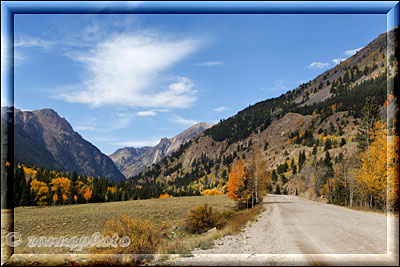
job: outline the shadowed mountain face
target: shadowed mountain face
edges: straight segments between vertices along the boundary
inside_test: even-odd
[[[165,157],[170,155],[187,142],[211,127],[212,125],[201,122],[194,125],[183,132],[170,139],[164,138],[160,140],[159,144],[153,147],[147,147],[139,148],[127,147],[119,149],[109,156],[111,158],[122,173],[127,177],[134,176],[153,164],[158,162]]]
[[[48,109],[44,109],[32,111],[23,111],[16,109],[14,116],[14,141],[15,161],[23,163],[29,163],[51,169],[71,172],[75,171],[80,174],[90,176],[104,176],[111,180],[118,181],[126,179],[122,173],[117,169],[112,160],[93,145],[81,137],[78,133],[73,130],[71,126],[65,118],[61,118],[54,110]],[[2,109],[2,115],[4,114]]]

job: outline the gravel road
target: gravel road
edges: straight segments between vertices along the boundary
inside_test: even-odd
[[[213,249],[192,251],[194,257],[184,258],[177,258],[165,263],[173,265],[307,265],[398,265],[399,260],[398,253],[398,217],[388,216],[370,212],[356,211],[343,207],[316,202],[293,196],[281,195],[269,195],[264,200],[265,210],[252,225],[248,225],[240,235],[226,236],[216,241]]]

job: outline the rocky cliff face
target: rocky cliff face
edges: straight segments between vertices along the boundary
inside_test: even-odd
[[[127,147],[119,149],[109,156],[114,162],[121,172],[127,177],[134,176],[153,164],[158,162],[167,156],[171,155],[175,151],[180,148],[181,145],[192,139],[211,127],[211,125],[201,122],[196,124],[179,134],[170,139],[166,138],[161,139],[159,143],[153,147],[147,147],[139,148]]]
[[[84,174],[90,176],[104,176],[111,180],[119,181],[126,179],[123,175],[117,168],[111,159],[89,142],[82,138],[71,126],[65,118],[61,118],[54,110],[48,109],[44,109],[32,111],[23,111],[16,109],[14,116],[14,132],[15,161],[25,163],[31,163],[37,166],[42,166],[51,169],[71,172],[75,171],[80,174]]]

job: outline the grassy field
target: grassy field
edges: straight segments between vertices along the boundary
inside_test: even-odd
[[[34,236],[57,237],[90,236],[96,232],[102,232],[106,221],[118,214],[126,214],[132,217],[136,217],[146,219],[150,219],[155,223],[168,220],[174,226],[178,226],[189,212],[193,208],[206,203],[218,209],[233,208],[235,203],[225,195],[218,196],[200,196],[142,200],[119,202],[97,203],[61,206],[39,207],[19,207],[15,209],[15,231],[21,234],[23,241],[21,245],[15,249],[15,253],[19,254],[32,253],[38,254],[42,253],[72,253],[66,248],[31,248],[26,246],[28,236]],[[85,253],[85,250],[77,253]]]

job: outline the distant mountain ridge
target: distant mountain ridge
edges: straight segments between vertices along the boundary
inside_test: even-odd
[[[157,163],[165,157],[170,155],[178,149],[184,144],[205,131],[213,125],[201,122],[192,126],[181,133],[169,139],[167,138],[162,138],[157,146],[151,147],[146,147],[138,148],[128,147],[120,148],[109,156],[114,162],[118,168],[127,178],[136,175],[154,163]]]
[[[14,155],[15,161],[23,163],[29,163],[54,170],[66,171],[71,172],[75,171],[81,175],[94,176],[104,176],[111,180],[117,181],[126,180],[124,176],[117,168],[109,157],[102,153],[99,149],[89,142],[76,132],[65,118],[61,118],[53,109],[43,109],[31,111],[22,111],[15,108],[14,115]],[[2,108],[2,117],[7,112],[7,108]]]

